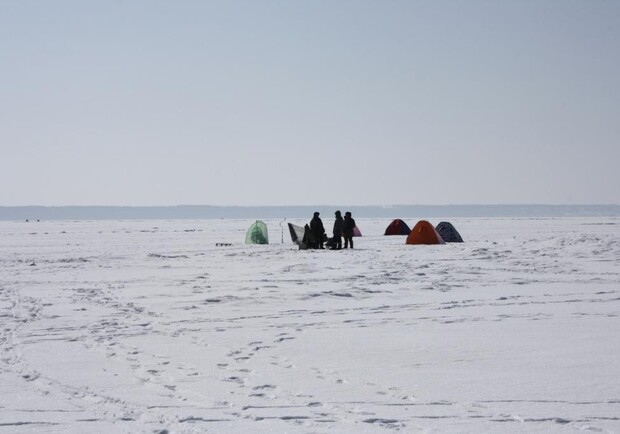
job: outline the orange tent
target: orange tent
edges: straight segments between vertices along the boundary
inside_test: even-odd
[[[408,236],[405,244],[444,244],[444,240],[442,238],[432,225],[427,221],[421,219],[414,227]]]

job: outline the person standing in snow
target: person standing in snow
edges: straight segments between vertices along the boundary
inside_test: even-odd
[[[335,220],[333,228],[333,245],[332,249],[338,250],[342,248],[342,243],[343,227],[344,221],[339,210],[338,209],[335,213],[336,220]]]
[[[350,245],[351,250],[353,247],[353,237],[354,229],[356,225],[355,221],[352,217],[351,212],[347,211],[345,214],[343,225],[344,245],[345,250]]]
[[[315,248],[324,249],[323,245],[324,241],[323,242],[325,230],[322,221],[319,217],[320,213],[315,211],[313,217],[310,223],[310,229],[314,237],[316,245],[311,247]]]

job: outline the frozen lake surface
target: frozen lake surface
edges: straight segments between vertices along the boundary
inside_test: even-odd
[[[355,239],[355,250],[299,251],[276,220],[267,220],[271,245],[243,245],[250,220],[197,220],[0,222],[0,432],[186,432],[285,433],[494,432],[620,432],[620,218],[451,219],[466,243],[435,246],[406,246],[404,236],[383,237],[388,220],[355,218],[365,237]],[[334,220],[324,218],[325,227],[330,228]]]

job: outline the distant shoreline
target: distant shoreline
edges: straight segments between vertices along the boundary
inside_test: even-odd
[[[525,204],[521,205],[404,205],[382,206],[338,206],[331,205],[293,206],[219,206],[197,205],[157,206],[0,206],[0,220],[95,220],[174,219],[212,219],[231,218],[254,219],[285,218],[310,218],[314,211],[319,211],[323,217],[331,217],[336,209],[343,211],[351,211],[356,218],[391,218],[476,217],[620,217],[620,205],[542,205]]]

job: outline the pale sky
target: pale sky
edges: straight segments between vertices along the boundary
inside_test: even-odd
[[[0,205],[275,205],[500,204],[523,203],[576,204],[620,204],[620,0],[413,1],[315,0],[129,1],[0,0]]]

